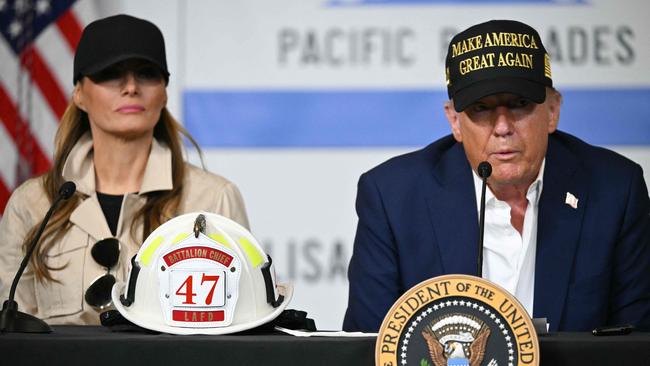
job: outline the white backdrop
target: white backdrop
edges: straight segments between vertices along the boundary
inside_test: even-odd
[[[125,12],[151,20],[161,28],[166,38],[171,80],[169,90],[169,107],[177,117],[204,124],[185,111],[193,100],[187,92],[224,92],[229,95],[254,91],[318,91],[375,90],[379,91],[422,90],[443,91],[445,45],[452,32],[494,18],[521,20],[537,28],[554,59],[553,76],[557,88],[578,94],[591,90],[606,92],[611,103],[594,103],[592,112],[584,115],[583,128],[561,118],[560,126],[576,132],[592,130],[589,119],[627,101],[617,97],[616,89],[626,90],[648,105],[650,45],[648,41],[650,5],[644,0],[617,1],[587,0],[469,1],[385,1],[377,6],[368,1],[286,0],[191,1],[173,0],[124,1],[97,4],[107,12]],[[321,329],[340,329],[347,301],[347,282],[345,274],[352,248],[356,219],[354,204],[358,175],[392,156],[415,149],[442,136],[447,129],[441,113],[431,113],[430,129],[411,132],[406,143],[390,140],[402,127],[372,132],[386,136],[386,142],[372,144],[358,136],[368,132],[353,126],[336,130],[342,140],[353,141],[338,146],[334,137],[320,139],[318,130],[308,132],[306,142],[293,143],[285,134],[249,137],[238,129],[238,120],[221,122],[209,133],[199,130],[208,169],[235,181],[245,197],[253,232],[272,255],[281,279],[295,283],[295,296],[290,307],[308,311]],[[609,146],[643,165],[647,182],[650,177],[650,123],[647,105],[638,111],[622,110],[620,121],[637,124],[616,126],[594,124],[594,129],[610,128],[584,137],[590,142]],[[223,144],[219,137],[231,130],[241,133],[239,142]],[[290,118],[292,111],[280,111]],[[188,128],[196,134],[194,124]],[[263,114],[259,123],[264,127]]]

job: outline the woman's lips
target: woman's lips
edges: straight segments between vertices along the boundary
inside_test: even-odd
[[[138,113],[144,111],[144,107],[143,107],[139,105],[127,105],[125,106],[119,107],[116,111],[120,113],[129,114],[134,113]]]

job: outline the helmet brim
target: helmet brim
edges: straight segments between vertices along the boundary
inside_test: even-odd
[[[284,297],[282,303],[270,313],[263,317],[250,322],[222,327],[204,328],[198,328],[176,327],[162,323],[158,320],[152,319],[149,321],[142,319],[131,312],[127,307],[123,306],[120,300],[120,295],[125,293],[126,282],[117,282],[112,289],[112,298],[114,306],[122,316],[134,324],[143,328],[155,331],[166,333],[182,335],[211,335],[230,334],[252,329],[270,322],[276,318],[284,311],[291,299],[293,294],[293,286],[289,283],[277,283],[278,293]]]

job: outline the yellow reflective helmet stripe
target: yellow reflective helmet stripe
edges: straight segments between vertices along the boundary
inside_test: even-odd
[[[219,234],[209,234],[208,237],[230,249],[232,249],[226,238],[223,235]]]
[[[189,233],[181,233],[177,235],[172,242],[172,244],[175,244],[186,238],[188,235],[189,237]]]
[[[154,253],[163,241],[163,237],[162,236],[158,236],[148,245],[142,253],[142,255],[140,258],[141,264],[147,267]]]
[[[251,264],[255,268],[262,264],[265,259],[257,249],[254,244],[252,244],[249,240],[244,237],[239,238],[239,243],[243,249]]]

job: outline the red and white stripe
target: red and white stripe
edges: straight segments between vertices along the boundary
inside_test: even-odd
[[[42,174],[50,168],[53,153],[54,137],[59,121],[69,101],[72,91],[73,55],[84,25],[95,19],[97,13],[92,2],[80,0],[53,24],[42,32],[31,47],[24,50],[19,60],[4,39],[0,38],[0,117],[0,215],[2,215],[11,192],[23,177],[18,174],[19,166],[30,166],[27,176],[34,176]],[[31,96],[31,107],[28,111],[26,102]],[[27,82],[31,78],[32,86],[28,88]],[[18,105],[19,100],[23,100],[23,105]],[[18,75],[23,75],[20,81]]]

